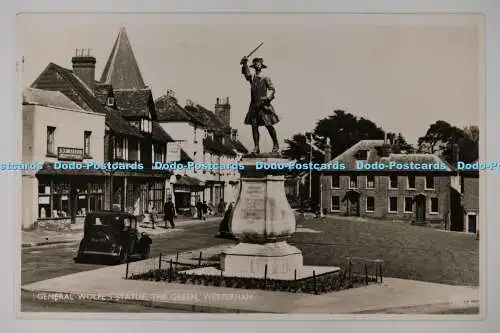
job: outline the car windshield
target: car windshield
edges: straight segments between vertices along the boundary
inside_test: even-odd
[[[123,223],[122,219],[118,216],[89,216],[88,218],[90,219],[89,224],[92,225],[100,226],[102,225],[107,226],[116,225],[120,223],[121,222]]]

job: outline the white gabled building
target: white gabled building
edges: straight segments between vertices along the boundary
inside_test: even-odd
[[[91,162],[102,163],[104,159],[104,149],[105,115],[83,109],[60,92],[26,88],[23,92],[22,106],[23,122],[22,159],[24,163],[38,162],[44,167],[39,170],[26,170],[22,172],[22,227],[26,229],[38,224],[51,221],[68,222],[74,221],[77,216],[85,215],[86,211],[102,209],[104,205],[104,174],[90,170],[59,170],[52,168],[55,162]]]
[[[158,115],[158,120],[163,129],[172,136],[195,163],[205,164],[209,163],[229,165],[238,163],[242,155],[248,151],[239,141],[237,137],[237,131],[229,126],[230,109],[229,100],[218,99],[213,112],[189,100],[184,107],[179,104],[172,90],[168,90],[166,94],[155,100],[155,105]],[[174,199],[178,210],[194,212],[192,208],[198,200],[206,202],[215,211],[220,211],[230,202],[234,202],[239,192],[239,170],[191,170],[176,171],[176,182],[173,186]]]

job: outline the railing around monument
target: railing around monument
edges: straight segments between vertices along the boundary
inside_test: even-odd
[[[213,257],[204,257],[202,251],[197,254],[192,256],[181,258],[178,250],[176,254],[164,255],[161,252],[158,257],[151,258],[139,261],[132,262],[127,262],[125,266],[125,272],[124,279],[134,279],[139,276],[143,276],[153,271],[159,271],[163,273],[166,271],[170,275],[182,270],[210,267],[218,265],[218,261],[213,260]],[[155,280],[159,273],[151,275],[151,280]]]
[[[369,284],[369,281],[373,281],[373,280],[377,283],[383,283],[383,269],[384,261],[380,259],[373,259],[358,257],[349,256],[345,258],[345,262],[340,266],[346,273],[349,280],[352,281],[356,280],[365,282],[365,284]]]
[[[178,251],[176,254],[165,255],[161,254],[157,257],[135,262],[130,262],[125,265],[124,279],[153,281],[158,282],[189,284],[236,288],[309,293],[318,294],[352,288],[370,284],[383,282],[383,261],[379,259],[372,259],[356,257],[346,257],[340,271],[328,274],[318,275],[314,271],[312,277],[305,279],[297,279],[297,272],[295,272],[293,280],[283,281],[269,278],[266,267],[263,277],[257,278],[242,278],[225,276],[221,270],[219,275],[189,275],[182,272],[187,270],[208,267],[220,268],[220,255],[202,254],[204,252],[184,254],[180,255]]]

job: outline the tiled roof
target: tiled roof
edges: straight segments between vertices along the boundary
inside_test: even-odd
[[[106,115],[106,125],[109,127],[111,131],[124,135],[130,135],[134,136],[138,138],[142,138],[143,136],[137,128],[131,125],[125,120],[124,120],[116,110],[110,107],[106,106],[104,108]]]
[[[183,176],[178,176],[177,178],[176,185],[193,186],[200,186],[202,185],[202,181],[194,177],[190,177],[190,176],[185,175]]]
[[[211,128],[210,124],[206,122],[208,121],[202,115],[197,107],[189,105],[184,106],[184,108],[186,112],[191,118],[191,119],[195,120],[199,123],[205,128]]]
[[[150,113],[150,106],[151,109],[153,120],[155,117],[153,102],[151,91],[148,87],[145,89],[117,89],[113,90],[117,109],[123,117],[147,117]]]
[[[108,84],[103,84],[96,82],[94,90],[94,95],[99,102],[104,105],[107,101],[106,102],[108,96],[109,97],[113,96],[112,91],[112,86]]]
[[[163,122],[192,122],[198,125],[203,125],[202,121],[196,117],[194,117],[178,104],[177,99],[172,96],[164,95],[155,100],[155,107],[158,121]]]
[[[223,144],[220,140],[216,139],[205,138],[203,141],[203,148],[210,151],[217,153],[220,153],[231,156],[235,156],[236,154],[233,150]]]
[[[391,153],[388,157],[384,157],[379,160],[386,163],[391,162],[404,163],[408,163],[412,162],[417,163],[440,163],[444,161],[437,156],[433,154],[397,154]]]
[[[192,115],[197,117],[201,119],[207,128],[214,129],[221,129],[228,128],[224,123],[219,117],[215,115],[215,113],[198,104],[194,106],[189,105],[185,106],[186,111],[190,112]]]
[[[331,161],[331,163],[338,162],[342,163],[346,166],[346,170],[355,170],[356,168],[357,155],[359,151],[368,151],[368,157],[365,163],[373,163],[378,162],[386,164],[390,162],[402,163],[427,164],[441,163],[447,168],[441,171],[453,171],[453,167],[438,156],[433,154],[395,154],[390,151],[391,147],[390,145],[386,145],[387,153],[386,155],[382,154],[384,147],[384,140],[361,140]],[[423,168],[422,171],[426,171]],[[415,169],[414,171],[419,171]]]
[[[157,122],[153,121],[152,124],[152,133],[153,139],[164,142],[170,142],[174,141],[172,137],[167,133],[164,130]]]
[[[53,63],[50,63],[30,87],[34,88],[55,91],[59,91],[74,102],[87,111],[91,111],[103,114],[106,114],[106,125],[112,130],[120,134],[142,137],[139,131],[125,120],[115,113],[116,111],[101,104],[92,94],[88,87],[70,70]]]
[[[237,151],[244,154],[248,153],[248,151],[244,145],[238,140],[232,140],[230,141]]]
[[[370,153],[368,157],[369,157],[368,162],[375,162],[379,160],[379,157],[377,153],[376,149],[384,144],[384,140],[361,140],[333,159],[332,162],[341,162],[345,164],[348,169],[352,164],[353,168],[356,161],[355,155],[358,151],[363,150],[367,150],[375,153]]]
[[[23,91],[23,104],[39,105],[48,107],[52,107],[78,111],[84,111],[83,109],[59,91],[53,91],[31,88],[24,88]]]
[[[102,74],[100,81],[103,83],[112,84],[115,89],[141,89],[146,88],[143,78],[126,32],[126,28],[122,27],[119,32],[116,40]]]

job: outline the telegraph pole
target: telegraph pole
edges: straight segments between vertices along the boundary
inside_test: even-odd
[[[309,167],[309,205],[312,210],[312,169],[313,168]],[[312,163],[312,133],[307,132],[306,135],[308,137],[310,149],[309,150],[309,163]]]

